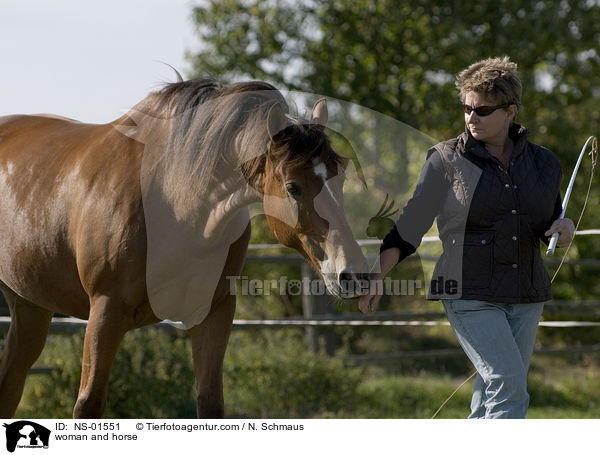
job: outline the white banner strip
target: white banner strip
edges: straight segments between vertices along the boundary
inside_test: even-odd
[[[493,440],[493,453],[542,453],[546,455],[595,453],[598,445],[597,437],[600,422],[594,419],[582,420],[490,420],[472,421],[453,419],[448,420],[366,419],[280,419],[180,420],[132,419],[88,420],[55,420],[34,418],[33,420],[1,420],[0,453],[36,453],[70,455],[109,453],[142,453],[146,455],[182,453],[208,453],[258,455],[282,454],[293,455],[305,455],[309,453],[342,453],[346,455],[378,453],[401,453],[465,455],[472,447],[488,447]],[[531,435],[546,435],[537,438]]]

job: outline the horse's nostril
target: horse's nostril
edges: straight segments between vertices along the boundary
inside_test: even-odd
[[[363,285],[369,282],[370,278],[370,273],[365,272],[363,273],[354,273],[346,271],[342,271],[339,275],[339,283],[349,285],[347,284],[353,283]]]

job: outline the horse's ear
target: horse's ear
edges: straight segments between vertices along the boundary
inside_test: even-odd
[[[250,187],[257,191],[260,195],[264,195],[264,185],[266,169],[266,163],[267,153],[263,154],[241,164],[242,173]]]
[[[326,99],[321,99],[316,102],[312,112],[312,118],[311,123],[324,127],[327,125],[328,119],[328,112],[327,103]]]
[[[276,102],[270,109],[268,113],[267,121],[267,125],[268,133],[271,139],[279,132],[284,129],[286,122],[285,114],[280,104]]]

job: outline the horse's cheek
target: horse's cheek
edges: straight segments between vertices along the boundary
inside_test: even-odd
[[[299,218],[298,207],[295,202],[290,202],[290,198],[282,198],[275,196],[266,195],[264,199],[264,206],[265,214],[270,217],[275,219],[278,224],[283,223],[293,230],[297,226]]]

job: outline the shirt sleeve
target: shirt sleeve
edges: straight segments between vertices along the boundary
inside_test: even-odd
[[[405,206],[391,230],[384,238],[380,249],[380,253],[390,248],[395,247],[400,249],[400,255],[399,262],[414,253],[420,244],[423,236],[431,227],[435,218],[439,213],[443,205],[446,193],[450,184],[441,156],[436,149],[430,149],[428,158],[422,169],[415,189],[412,196]]]

